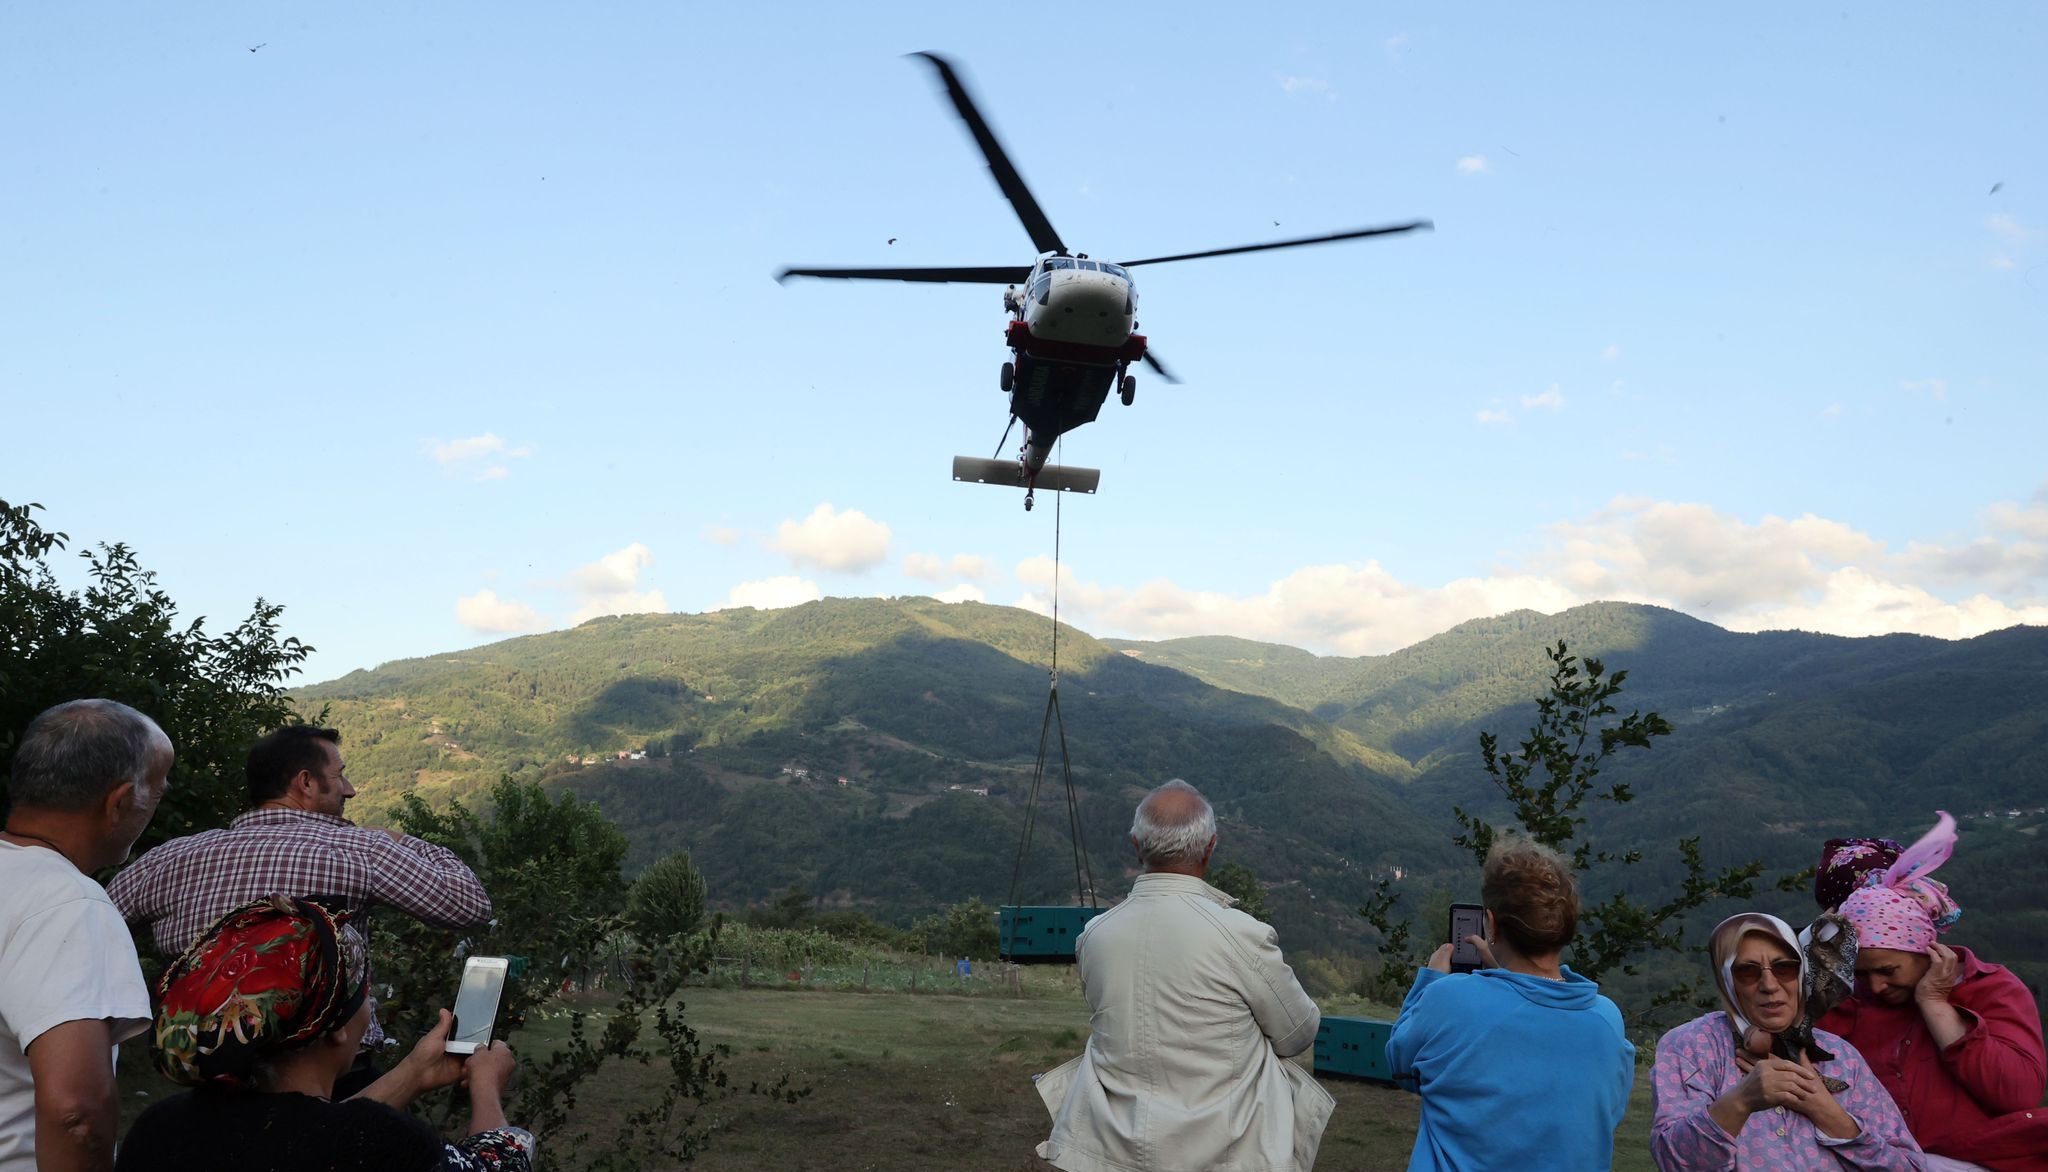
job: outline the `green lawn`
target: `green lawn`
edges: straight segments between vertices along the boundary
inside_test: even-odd
[[[742,1094],[717,1104],[714,1144],[695,1167],[711,1172],[889,1169],[1044,1172],[1033,1151],[1050,1127],[1029,1077],[1078,1053],[1087,1037],[1087,1011],[1077,992],[1023,998],[765,989],[689,989],[686,1018],[705,1040],[731,1047],[730,1072],[738,1085],[791,1073],[813,1093],[793,1107]],[[1325,1081],[1339,1105],[1323,1143],[1319,1168],[1341,1170],[1405,1167],[1416,1125],[1417,1099],[1412,1095],[1362,1082]],[[574,1124],[600,1144],[657,1083],[660,1067],[625,1066],[600,1071],[580,1094]],[[1649,1078],[1644,1068],[1617,1141],[1616,1169],[1648,1169]],[[167,1087],[124,1057],[124,1095],[130,1104],[144,1104]],[[515,1049],[542,1051],[561,1036],[560,1020],[541,1020],[513,1038]],[[1347,1001],[1326,1006],[1327,1012],[1372,1014],[1386,1012]]]
[[[772,1078],[787,1070],[812,1087],[812,1096],[792,1107],[739,1096],[722,1104],[715,1145],[697,1166],[715,1172],[762,1169],[978,1169],[1044,1172],[1032,1151],[1050,1127],[1029,1077],[1076,1054],[1085,1043],[1088,1011],[1078,995],[1023,998],[714,989],[689,991],[688,1018],[707,1040],[729,1045],[736,1082]],[[1338,1103],[1318,1163],[1324,1169],[1377,1169],[1405,1167],[1416,1127],[1418,1101],[1414,1095],[1358,1081],[1325,1081]],[[1644,1068],[1617,1141],[1616,1169],[1648,1169],[1649,1078]],[[585,1097],[584,1107],[607,1113],[618,1110],[615,1088]],[[1373,1014],[1387,1011],[1349,1002],[1326,1006],[1329,1012]]]

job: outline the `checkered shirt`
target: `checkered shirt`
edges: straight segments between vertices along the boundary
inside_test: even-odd
[[[165,842],[123,869],[107,888],[125,920],[148,924],[158,949],[167,957],[178,956],[222,915],[257,898],[277,893],[319,900],[334,910],[363,910],[380,905],[395,908],[436,927],[461,928],[486,922],[491,916],[490,898],[473,872],[455,853],[410,836],[397,841],[383,831],[363,828],[335,815],[268,806],[243,813],[227,827]]]

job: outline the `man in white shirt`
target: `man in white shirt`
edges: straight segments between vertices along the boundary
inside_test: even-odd
[[[1040,1092],[1054,1112],[1052,1135],[1036,1151],[1065,1172],[1165,1172],[1189,1169],[1228,1169],[1234,1172],[1307,1172],[1334,1103],[1290,1058],[1313,1045],[1321,1015],[1282,959],[1274,929],[1231,906],[1237,901],[1203,881],[1217,840],[1214,814],[1208,802],[1188,783],[1174,779],[1149,794],[1137,809],[1130,835],[1143,870],[1126,900],[1091,920],[1075,944],[1080,980],[1091,1010],[1091,1036],[1083,1056],[1040,1080]]]
[[[10,808],[0,839],[0,1172],[104,1172],[112,1167],[119,1115],[113,1068],[116,1045],[145,1031],[153,1013],[135,949],[121,916],[91,873],[123,862],[165,795],[173,747],[154,721],[124,704],[96,699],[59,704],[33,719],[15,750],[8,785]]]

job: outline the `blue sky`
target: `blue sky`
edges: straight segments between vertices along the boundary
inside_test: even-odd
[[[1235,633],[1346,653],[1384,652],[1481,614],[1615,597],[1668,604],[1731,627],[1962,635],[2048,618],[2048,170],[2033,124],[2048,104],[2042,15],[2033,6],[1536,10],[1383,5],[875,6],[484,4],[158,7],[18,4],[0,16],[0,498],[43,501],[54,528],[134,545],[188,612],[230,621],[260,595],[285,604],[287,629],[319,647],[310,679],[619,611],[786,603],[812,596],[923,593],[1043,606],[1054,510],[946,479],[952,454],[991,455],[1004,422],[998,289],[771,281],[784,264],[1028,264],[1032,248],[913,49],[952,54],[1069,246],[1121,259],[1429,216],[1434,234],[1139,270],[1140,322],[1184,386],[1141,376],[1137,402],[1068,437],[1064,460],[1103,469],[1103,493],[1066,502],[1062,615],[1099,634]]]

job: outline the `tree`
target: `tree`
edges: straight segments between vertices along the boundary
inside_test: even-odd
[[[1649,749],[1672,728],[1660,714],[1633,711],[1622,717],[1613,700],[1622,693],[1627,671],[1608,674],[1602,661],[1574,656],[1562,640],[1546,653],[1553,666],[1545,696],[1538,698],[1536,723],[1519,744],[1503,753],[1494,733],[1479,734],[1482,764],[1491,783],[1509,803],[1516,824],[1530,837],[1564,854],[1582,877],[1598,869],[1615,889],[1603,902],[1582,908],[1578,937],[1569,947],[1567,963],[1595,981],[1614,971],[1635,976],[1646,953],[1685,953],[1684,921],[1689,914],[1718,899],[1750,899],[1764,867],[1755,861],[1708,873],[1695,835],[1675,844],[1685,874],[1676,892],[1652,904],[1635,899],[1620,876],[1643,859],[1642,850],[1599,848],[1588,830],[1588,802],[1630,803],[1636,797],[1628,783],[1599,781],[1607,758],[1625,748]],[[1381,933],[1381,966],[1369,989],[1382,999],[1397,999],[1417,961],[1407,924],[1392,922],[1392,886],[1383,879],[1361,912]],[[1499,830],[1479,816],[1457,806],[1453,812],[1461,831],[1452,839],[1482,864]],[[1698,975],[1658,992],[1638,1017],[1648,1017],[1667,1006],[1705,1004]]]
[[[626,885],[619,871],[628,849],[625,838],[596,807],[565,793],[552,800],[537,782],[522,783],[507,777],[489,791],[487,808],[481,813],[454,799],[438,810],[409,792],[402,798],[395,822],[403,832],[452,850],[472,868],[492,898],[492,919],[488,925],[460,931],[432,928],[408,918],[386,914],[375,920],[376,977],[391,1018],[404,1018],[415,1035],[433,1024],[435,1009],[446,1004],[459,974],[458,941],[472,954],[525,956],[532,960],[522,977],[507,983],[501,1013],[516,1026],[534,1004],[554,994],[564,979],[582,977],[598,960],[607,940],[626,925],[622,910]]]
[[[300,718],[283,689],[313,648],[279,633],[282,608],[258,598],[250,615],[224,634],[210,634],[203,617],[181,624],[175,604],[128,546],[117,543],[82,552],[88,584],[81,590],[64,589],[47,559],[67,547],[68,535],[43,529],[33,516],[42,506],[0,504],[0,778],[8,774],[17,737],[35,715],[54,703],[99,696],[129,704],[158,721],[177,752],[169,792],[137,846],[139,852],[170,838],[225,825],[245,804],[243,761],[248,747],[265,732]]]
[[[744,915],[745,922],[754,927],[765,928],[790,929],[808,927],[816,913],[813,896],[799,884],[791,884],[767,906],[751,908]]]
[[[407,1044],[422,1034],[453,995],[463,953],[522,956],[530,961],[522,977],[507,982],[501,1016],[518,1049],[517,1034],[534,1007],[556,996],[563,980],[603,970],[615,994],[595,1034],[581,1005],[570,1010],[567,1040],[547,1053],[525,1053],[517,1092],[507,1116],[538,1133],[563,1137],[542,1147],[543,1168],[625,1169],[689,1163],[703,1148],[716,1128],[704,1107],[741,1090],[727,1080],[725,1047],[705,1044],[687,1024],[677,994],[687,973],[706,969],[717,935],[664,936],[624,950],[626,885],[620,873],[627,842],[597,807],[566,793],[551,799],[537,782],[522,783],[507,777],[498,782],[481,812],[455,800],[437,810],[408,792],[396,816],[401,830],[453,850],[471,865],[493,898],[493,918],[486,926],[462,931],[434,929],[407,918],[375,925],[373,975],[387,1026]],[[626,1114],[616,1134],[592,1144],[589,1130],[574,1131],[572,1117],[581,1084],[609,1064],[648,1064],[660,1059],[669,1075],[654,1103]],[[750,1085],[745,1091],[792,1102],[809,1093],[785,1076],[775,1083]],[[651,1017],[656,1043],[642,1044],[643,1032]]]
[[[703,917],[706,889],[705,882],[686,851],[678,851],[659,860],[647,868],[633,884],[627,896],[626,916],[633,929],[646,940],[687,935],[696,930]]]
[[[1226,862],[1211,869],[1207,879],[1211,885],[1236,899],[1238,909],[1262,921],[1271,922],[1271,913],[1262,884],[1248,867],[1234,862]]]
[[[997,955],[1000,943],[995,908],[977,897],[950,906],[938,913],[922,918],[913,926],[912,935],[921,938],[925,949],[942,955],[989,959]]]

